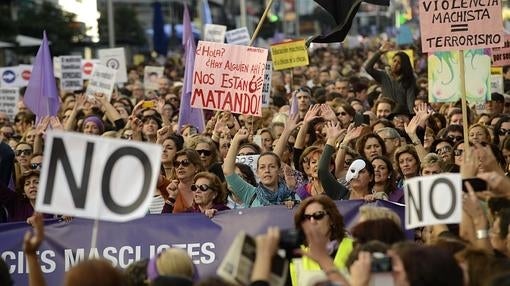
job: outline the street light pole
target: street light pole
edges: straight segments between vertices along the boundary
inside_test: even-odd
[[[113,1],[114,0],[107,0],[107,4],[108,24],[108,32],[109,46],[110,48],[114,48],[115,46],[115,40],[114,21]]]

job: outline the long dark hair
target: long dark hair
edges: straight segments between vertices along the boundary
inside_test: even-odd
[[[404,88],[408,89],[411,88],[417,90],[417,88],[416,79],[414,75],[414,71],[409,57],[405,52],[399,51],[393,56],[395,57],[399,56],[400,60],[400,74],[401,78],[399,80]]]

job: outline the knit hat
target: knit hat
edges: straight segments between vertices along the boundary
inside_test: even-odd
[[[93,115],[86,117],[83,121],[82,125],[83,127],[87,124],[85,123],[91,122],[95,124],[99,130],[100,131],[99,135],[103,134],[104,130],[104,124],[102,120],[98,117],[94,115]]]

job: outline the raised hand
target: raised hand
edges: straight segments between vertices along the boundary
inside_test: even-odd
[[[288,130],[295,130],[298,126],[302,124],[299,120],[299,114],[297,113],[295,114],[293,114],[288,117],[285,124],[285,128]]]
[[[242,128],[238,130],[233,139],[233,140],[237,140],[235,141],[239,142],[247,140],[250,135],[250,134],[249,130],[245,128]]]
[[[338,120],[335,113],[332,109],[328,104],[321,104],[320,107],[320,113],[324,119],[328,120],[326,121],[338,122]]]
[[[164,126],[158,130],[157,131],[157,142],[158,142],[162,143],[171,133],[171,128],[168,126]]]
[[[362,126],[354,127],[354,125],[355,124],[351,123],[348,128],[345,136],[343,141],[344,143],[348,143],[357,138],[360,137],[363,130],[363,128]]]
[[[43,217],[41,213],[34,213],[34,215],[29,218],[30,222],[33,227],[33,231],[26,231],[23,242],[23,249],[26,255],[35,255],[41,244],[44,239],[44,228]]]
[[[57,130],[64,130],[64,127],[60,121],[58,117],[54,116],[50,116],[49,123],[52,128],[52,129]]]
[[[409,135],[416,134],[416,131],[419,124],[419,120],[421,120],[416,116],[415,116],[409,121],[410,122],[404,125],[406,133],[411,134]]]
[[[50,121],[50,117],[48,116],[46,116],[37,124],[36,128],[36,132],[37,136],[44,136],[48,126],[49,126]]]
[[[394,47],[394,46],[391,42],[387,41],[384,41],[382,45],[379,50],[381,53],[385,53],[393,49]]]
[[[320,111],[320,104],[316,104],[311,106],[310,105],[309,109],[305,115],[304,118],[303,122],[307,124],[309,123],[316,118],[319,117],[318,115]]]
[[[167,185],[166,190],[169,196],[169,198],[173,198],[174,199],[176,198],[178,194],[178,190],[179,180],[173,180]]]
[[[415,113],[415,117],[419,118],[418,119],[418,124],[423,127],[424,127],[426,122],[431,115],[432,115],[432,111],[430,110],[429,109],[427,103],[421,103],[416,106],[413,109]]]
[[[341,127],[340,122],[333,123],[331,122],[327,122],[325,126],[326,136],[328,140],[330,139],[334,139],[336,140],[343,132],[342,128]]]

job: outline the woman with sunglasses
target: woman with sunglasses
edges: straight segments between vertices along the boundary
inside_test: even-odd
[[[218,150],[215,144],[210,138],[205,136],[200,135],[191,139],[191,145],[194,145],[194,149],[199,155],[203,165],[207,169],[212,168],[214,164],[218,164],[219,160]]]
[[[205,214],[207,217],[212,218],[216,212],[231,209],[226,204],[226,189],[217,176],[209,172],[200,172],[194,176],[194,184],[190,186],[194,195],[192,208],[189,212],[199,212]]]
[[[331,278],[327,276],[338,274],[341,271],[346,271],[346,262],[353,248],[353,240],[347,236],[342,216],[339,212],[333,200],[328,197],[323,195],[308,198],[302,201],[294,215],[294,222],[296,230],[300,233],[304,233],[304,229],[303,224],[308,223],[313,224],[318,231],[318,235],[328,240],[327,249],[329,253],[329,259],[320,259],[314,260],[308,247],[312,243],[307,236],[301,251],[305,254],[302,258],[294,258],[290,265],[290,270],[292,285],[299,285],[301,275],[307,275],[318,276],[324,278]]]
[[[280,158],[275,154],[271,152],[266,152],[261,154],[257,162],[257,174],[260,180],[259,184],[255,187],[251,185],[235,173],[235,160],[238,149],[242,142],[248,139],[249,133],[247,129],[243,128],[237,132],[232,141],[231,147],[228,152],[223,167],[223,171],[228,185],[233,192],[242,200],[246,207],[254,207],[272,205],[285,204],[289,206],[292,204],[296,197],[295,195],[279,177],[281,166]]]
[[[22,174],[25,172],[30,170],[30,160],[32,156],[33,152],[33,147],[29,144],[25,142],[19,142],[16,146],[14,152],[16,161],[15,168],[15,174],[17,179],[16,180],[16,187],[20,186],[19,178],[21,178]]]
[[[165,201],[165,205],[162,212],[165,213],[171,212],[176,213],[185,212],[192,208],[193,204],[194,194],[191,188],[194,182],[193,178],[198,173],[204,171],[204,168],[197,152],[191,149],[185,149],[176,153],[174,162],[173,162],[175,174],[175,178],[170,178],[171,180],[166,189],[170,197]]]

